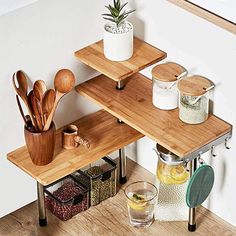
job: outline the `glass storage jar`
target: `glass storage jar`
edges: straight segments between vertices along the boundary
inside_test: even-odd
[[[103,158],[81,169],[74,173],[73,172],[73,176],[85,185],[90,188],[90,205],[93,206],[98,204],[102,201],[106,199],[115,195],[116,193],[116,183],[117,169],[116,164],[114,161],[107,157],[103,157]]]
[[[209,111],[209,90],[215,87],[214,86],[214,85],[211,81],[204,77],[200,76],[192,76],[184,79],[178,83],[179,94],[179,118],[184,122],[190,124],[198,124],[202,123],[208,119]]]
[[[187,72],[185,68],[178,64],[172,62],[168,62],[168,63],[161,64],[156,66],[152,69],[152,79],[153,83],[152,98],[153,105],[160,109],[165,110],[171,110],[177,108],[178,104],[178,96],[177,83],[179,79],[187,74]]]
[[[45,202],[46,208],[52,212],[56,216],[61,220],[65,221],[71,218],[80,212],[89,209],[89,189],[69,175],[49,185],[45,189]]]

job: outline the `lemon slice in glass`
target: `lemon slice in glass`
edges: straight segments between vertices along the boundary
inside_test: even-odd
[[[133,194],[132,198],[131,199],[130,201],[129,199],[127,203],[129,207],[135,210],[144,210],[147,205],[146,199],[144,195],[138,194]]]

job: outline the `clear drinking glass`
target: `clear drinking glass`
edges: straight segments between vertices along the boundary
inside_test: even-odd
[[[125,189],[125,194],[127,198],[127,203],[128,211],[130,222],[133,226],[138,227],[147,227],[151,225],[153,221],[154,217],[154,211],[156,203],[156,199],[158,191],[156,187],[152,184],[148,182],[143,181],[139,181],[129,184]]]

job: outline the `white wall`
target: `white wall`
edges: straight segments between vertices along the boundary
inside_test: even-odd
[[[2,15],[8,13],[8,12],[13,11],[17,9],[28,5],[33,3],[38,0],[0,0],[0,15]]]
[[[31,5],[0,17],[0,92],[1,96],[0,105],[2,117],[0,127],[1,152],[0,167],[0,184],[1,188],[0,217],[28,203],[36,198],[35,182],[25,174],[6,160],[6,153],[24,144],[23,131],[23,123],[18,112],[11,83],[11,76],[13,72],[19,69],[25,70],[32,80],[45,79],[48,86],[52,86],[54,73],[60,68],[65,67],[72,69],[76,75],[78,83],[87,80],[97,73],[77,61],[73,55],[74,51],[102,38],[102,19],[100,15],[104,10],[104,2],[88,0],[84,1],[71,0],[71,1],[41,0]],[[168,60],[173,60],[185,66],[192,73],[198,73],[206,76],[213,80],[217,86],[212,97],[214,101],[214,113],[236,126],[236,114],[234,101],[236,97],[234,90],[235,82],[233,77],[236,58],[236,40],[234,35],[163,0],[130,0],[131,6],[138,10],[131,18],[135,28],[135,34],[158,47],[168,52]],[[206,204],[211,210],[232,224],[236,225],[236,208],[234,202],[236,195],[235,185],[236,173],[234,169],[234,156],[236,152],[235,137],[232,141],[232,149],[226,152],[222,147],[218,149],[218,157],[213,160],[205,159],[214,166],[216,173],[216,181],[214,189],[209,200]],[[58,127],[83,115],[99,109],[99,108],[73,92],[63,99],[57,111],[55,119]],[[156,157],[152,150],[154,142],[147,138],[143,138],[137,145],[133,144],[127,149],[130,155],[146,168],[155,173]],[[150,69],[143,72],[150,77]]]
[[[23,123],[18,110],[15,99],[15,94],[12,84],[11,79],[13,72],[20,69],[24,70],[30,78],[30,86],[32,89],[32,82],[38,79],[44,79],[49,87],[52,87],[54,75],[59,68],[70,68],[75,74],[77,78],[77,83],[92,77],[95,75],[95,71],[81,64],[74,56],[75,51],[101,38],[102,36],[102,20],[100,13],[103,7],[103,3],[96,1],[84,1],[70,0],[68,5],[68,0],[40,0],[35,3],[7,14],[0,17],[0,92],[1,96],[0,105],[1,112],[0,133],[0,152],[1,156],[0,161],[0,187],[1,185],[0,217],[28,203],[36,198],[36,185],[35,181],[12,164],[6,160],[6,154],[18,147],[24,145],[23,128]],[[74,91],[62,99],[56,113],[56,124],[59,127],[84,115],[98,109],[99,108],[91,103],[88,103],[85,98],[79,97]]]

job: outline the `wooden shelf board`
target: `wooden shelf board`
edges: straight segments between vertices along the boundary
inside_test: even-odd
[[[72,123],[78,125],[80,133],[90,142],[90,148],[88,149],[82,146],[72,150],[66,150],[62,148],[62,136],[61,134],[62,128],[57,131],[57,137],[54,161],[45,166],[37,166],[32,163],[26,147],[22,147],[12,152],[7,155],[8,160],[30,175],[40,183],[45,186],[95,161],[106,155],[127,145],[143,137],[143,135],[137,131],[125,124],[118,124],[116,118],[105,111],[102,110],[84,117]]]
[[[224,29],[234,34],[236,34],[236,24],[220,16],[197,5],[193,3],[188,1],[178,0],[167,0],[170,2],[202,18]]]
[[[129,59],[125,61],[117,62],[108,60],[104,55],[103,50],[103,40],[99,41],[80,50],[75,52],[75,56],[81,61],[87,65],[104,74],[115,81],[119,81],[124,79],[157,62],[165,58],[166,58],[166,53],[155,47],[135,37],[134,38],[134,51],[133,56]]]
[[[76,89],[80,94],[85,96],[98,104],[110,113],[123,121],[132,127],[155,141],[177,155],[184,158],[186,156],[221,136],[227,133],[232,129],[231,125],[213,115],[210,115],[208,120],[202,124],[196,125],[191,125],[183,123],[178,117],[178,109],[167,111],[158,109],[152,105],[152,81],[139,73],[128,79],[125,89],[120,91],[115,88],[116,83],[103,75],[98,76],[77,86]]]

